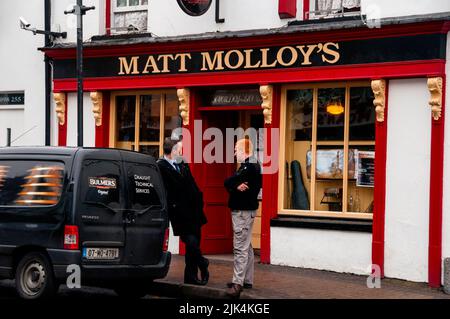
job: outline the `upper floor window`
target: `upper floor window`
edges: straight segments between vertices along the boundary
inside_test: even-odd
[[[360,14],[361,4],[361,0],[311,0],[311,7],[312,9],[309,13],[309,18],[311,19],[332,18],[349,16],[356,15]]]
[[[148,9],[148,0],[112,0],[112,33],[135,32],[140,32],[147,31]]]

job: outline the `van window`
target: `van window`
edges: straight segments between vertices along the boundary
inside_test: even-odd
[[[136,210],[142,210],[147,209],[153,206],[153,208],[162,208],[161,200],[162,192],[161,180],[156,168],[150,165],[131,163],[126,163],[127,170],[128,182],[130,208]]]
[[[56,205],[59,201],[61,196],[64,179],[64,166],[61,162],[39,161],[30,161],[23,160],[19,161],[0,161],[0,206],[47,206]]]
[[[120,202],[120,163],[115,161],[86,160],[83,164],[83,169],[81,181],[81,198],[84,203],[97,204],[101,206],[105,206],[112,209],[116,209],[121,207]]]

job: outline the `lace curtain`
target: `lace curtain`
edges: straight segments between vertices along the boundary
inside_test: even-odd
[[[336,10],[341,9],[341,7],[348,9],[351,9],[360,7],[360,0],[316,0],[316,10]]]

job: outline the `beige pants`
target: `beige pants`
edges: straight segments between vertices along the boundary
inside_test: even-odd
[[[234,236],[233,240],[234,252],[234,268],[233,283],[243,285],[242,283],[253,284],[254,270],[254,251],[251,243],[252,235],[252,231],[255,215],[256,217],[256,210],[250,211],[232,211],[232,221]]]

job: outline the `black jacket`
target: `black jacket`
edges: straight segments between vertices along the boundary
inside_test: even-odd
[[[180,165],[180,173],[166,160],[162,158],[157,161],[161,174],[163,178],[167,194],[168,211],[173,230],[175,235],[179,236],[187,234],[194,234],[198,232],[202,225],[206,224],[207,220],[203,210],[203,196],[194,179],[187,164],[183,162]]]
[[[231,210],[257,210],[259,205],[257,198],[262,185],[261,166],[254,158],[247,158],[241,165],[235,174],[225,180],[224,185],[229,193],[229,200],[228,205]],[[246,181],[249,189],[243,192],[242,192],[237,189],[238,186]]]

